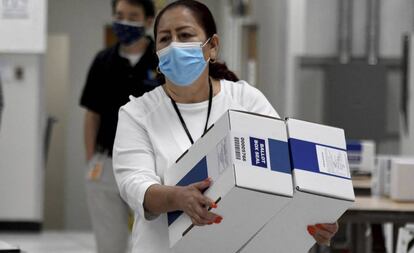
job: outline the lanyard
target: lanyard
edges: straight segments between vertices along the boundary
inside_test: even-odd
[[[172,98],[173,97],[169,96],[173,106],[176,112],[185,131],[192,145],[193,143],[194,145],[194,141],[191,135],[183,118],[176,103]],[[209,101],[207,115],[206,121],[203,133],[203,136],[207,131],[209,118],[210,116],[212,104],[213,91],[212,90],[212,84],[210,78],[209,79]]]

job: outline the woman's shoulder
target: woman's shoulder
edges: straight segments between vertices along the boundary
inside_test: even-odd
[[[226,93],[230,94],[233,98],[238,100],[253,99],[259,96],[261,96],[261,92],[258,89],[251,85],[247,82],[243,80],[240,80],[236,82],[223,79],[221,80],[222,86]]]
[[[248,111],[272,116],[279,117],[279,115],[275,110],[261,91],[255,87],[251,85],[245,81],[241,80],[236,82],[225,80],[221,80],[223,90],[235,101],[243,108]]]
[[[119,109],[125,111],[129,114],[136,119],[142,119],[146,118],[155,112],[162,105],[164,100],[162,86],[159,86],[151,91],[150,91],[143,94],[143,95],[139,97],[129,96],[130,101],[126,104]]]

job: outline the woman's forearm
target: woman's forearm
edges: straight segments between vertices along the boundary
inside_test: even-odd
[[[181,209],[178,204],[177,197],[179,191],[179,187],[173,186],[168,186],[155,184],[150,186],[147,190],[145,194],[144,201],[144,209],[148,212],[152,214],[157,215],[168,212],[173,211]]]

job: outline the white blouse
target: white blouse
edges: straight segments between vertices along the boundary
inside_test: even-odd
[[[189,139],[169,98],[161,86],[137,98],[131,97],[130,102],[120,108],[117,131],[113,151],[113,165],[115,177],[122,197],[135,212],[135,220],[132,237],[133,243],[133,253],[168,253],[173,252],[169,247],[167,219],[165,214],[156,217],[152,217],[144,211],[143,204],[145,192],[152,184],[163,184],[164,173],[176,160],[179,156],[191,146]],[[244,81],[234,82],[226,80],[221,80],[221,91],[213,97],[212,107],[209,122],[209,127],[229,109],[244,110],[276,117],[280,117],[262,93]],[[198,103],[184,104],[176,103],[195,142],[201,136],[203,132],[207,115],[208,101]]]

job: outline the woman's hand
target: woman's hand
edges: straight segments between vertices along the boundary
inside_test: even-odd
[[[311,225],[307,227],[308,233],[312,236],[313,236],[317,243],[321,245],[325,245],[330,246],[330,242],[332,237],[337,233],[339,227],[337,222],[330,224],[328,223]]]
[[[176,196],[176,202],[180,210],[184,211],[191,219],[194,225],[202,226],[207,224],[210,225],[214,223],[219,224],[223,218],[215,213],[208,211],[208,207],[215,208],[218,206],[213,201],[202,194],[202,191],[210,186],[211,182],[211,178],[207,178],[206,180],[199,182],[183,187],[178,188]]]

